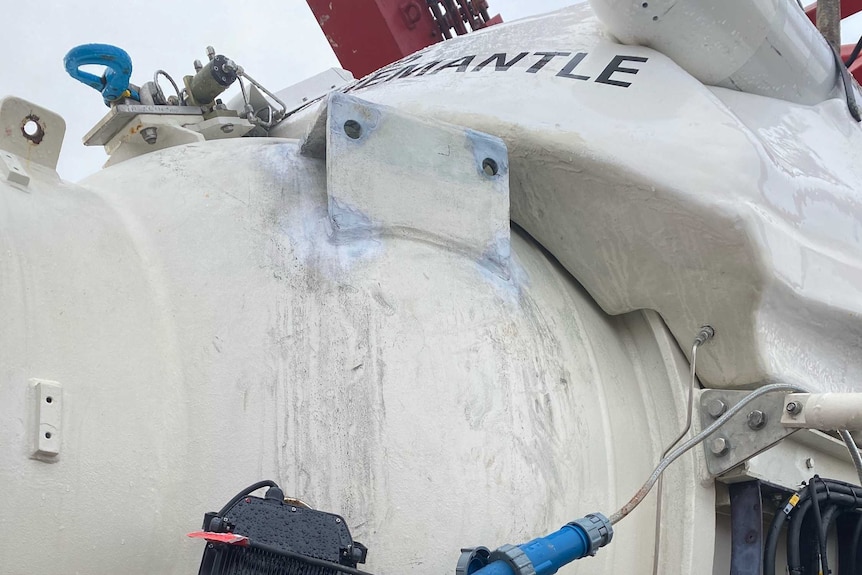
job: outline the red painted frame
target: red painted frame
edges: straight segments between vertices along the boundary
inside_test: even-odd
[[[306,0],[342,66],[357,77],[361,77],[443,39],[439,28],[428,8],[425,0]]]
[[[358,77],[362,77],[444,39],[440,27],[429,9],[427,0],[306,0],[342,66]],[[492,25],[503,21],[498,14],[485,24]]]
[[[843,19],[862,11],[862,0],[841,0],[841,18]],[[811,21],[816,24],[816,3],[815,3],[805,7],[805,12]]]
[[[842,20],[857,13],[862,12],[862,0],[842,0],[841,5],[841,16]],[[857,81],[862,82],[862,55],[848,69]],[[852,44],[843,45],[841,49],[841,58],[846,61],[855,47],[856,41]],[[816,3],[805,8],[806,14],[812,23],[816,25]]]

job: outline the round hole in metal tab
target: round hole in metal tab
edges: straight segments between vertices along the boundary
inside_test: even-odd
[[[53,398],[51,396],[47,396],[49,397],[46,397],[46,403],[50,403],[49,404],[53,402]]]
[[[498,175],[499,171],[499,167],[497,163],[494,159],[490,158],[485,158],[482,163],[482,168],[485,174],[489,176],[494,176]]]
[[[642,8],[648,8],[649,5],[648,2],[643,2],[642,4]]]
[[[354,120],[347,120],[343,126],[344,131],[347,136],[352,139],[359,139],[362,134],[362,127],[360,123]]]
[[[44,436],[45,436],[46,439],[51,439],[52,435],[52,433],[50,432],[45,432]]]
[[[42,140],[45,134],[44,129],[38,117],[32,114],[25,117],[22,123],[21,128],[22,135],[29,141],[38,145]]]

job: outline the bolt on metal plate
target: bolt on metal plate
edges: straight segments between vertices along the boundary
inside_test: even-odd
[[[708,471],[713,476],[718,476],[770,447],[796,430],[781,426],[780,422],[784,405],[784,392],[778,392],[757,398],[704,441],[704,449]],[[749,391],[707,390],[701,394],[699,402],[699,411],[702,429],[710,425],[750,393]]]

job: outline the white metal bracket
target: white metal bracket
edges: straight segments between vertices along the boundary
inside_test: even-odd
[[[0,150],[0,172],[8,182],[21,185],[26,187],[29,183],[30,179],[30,175],[24,168],[17,156],[9,152]]]
[[[325,143],[306,141],[302,149],[326,153],[330,237],[336,242],[348,242],[355,239],[380,235],[395,235],[434,243],[475,258],[502,277],[509,276],[510,242],[508,159],[506,146],[499,138],[464,128],[411,116],[390,108],[340,93],[332,93],[328,100],[325,133],[320,122],[308,139],[325,139]]]
[[[46,109],[16,97],[8,97],[0,100],[0,149],[18,157],[22,171],[29,169],[31,163],[42,165],[52,170],[56,168],[66,128],[64,119],[57,114]],[[2,161],[0,165],[4,165],[7,179],[22,184],[23,177],[9,167],[9,161]]]
[[[53,461],[60,452],[62,433],[62,407],[63,401],[61,384],[53,381],[38,379],[31,379],[29,383],[31,393],[29,394],[33,416],[30,433],[31,439],[31,457],[45,461]]]

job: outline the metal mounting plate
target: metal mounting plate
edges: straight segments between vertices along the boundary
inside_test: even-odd
[[[175,116],[179,115],[196,116],[203,116],[201,108],[192,106],[161,106],[139,105],[118,105],[111,108],[108,114],[101,119],[84,137],[84,144],[90,146],[105,145],[135,117],[142,114],[164,115]]]
[[[326,140],[327,186],[331,234],[335,241],[344,242],[381,235],[396,235],[434,243],[476,258],[504,278],[509,274],[510,242],[508,154],[505,144],[498,138],[461,127],[414,117],[390,108],[334,92],[329,98]]]
[[[755,400],[704,441],[704,448],[708,471],[713,476],[718,476],[770,447],[797,430],[785,428],[781,423],[785,395],[782,391],[765,395]],[[728,410],[751,392],[745,391],[715,390],[706,390],[700,395],[699,408],[702,429],[710,425],[718,418],[710,413],[710,407],[717,401],[722,401]],[[749,426],[749,413],[759,409],[766,417],[766,421],[762,428],[756,430]],[[712,443],[719,438],[723,438],[728,446],[726,452],[718,455],[711,450]]]

